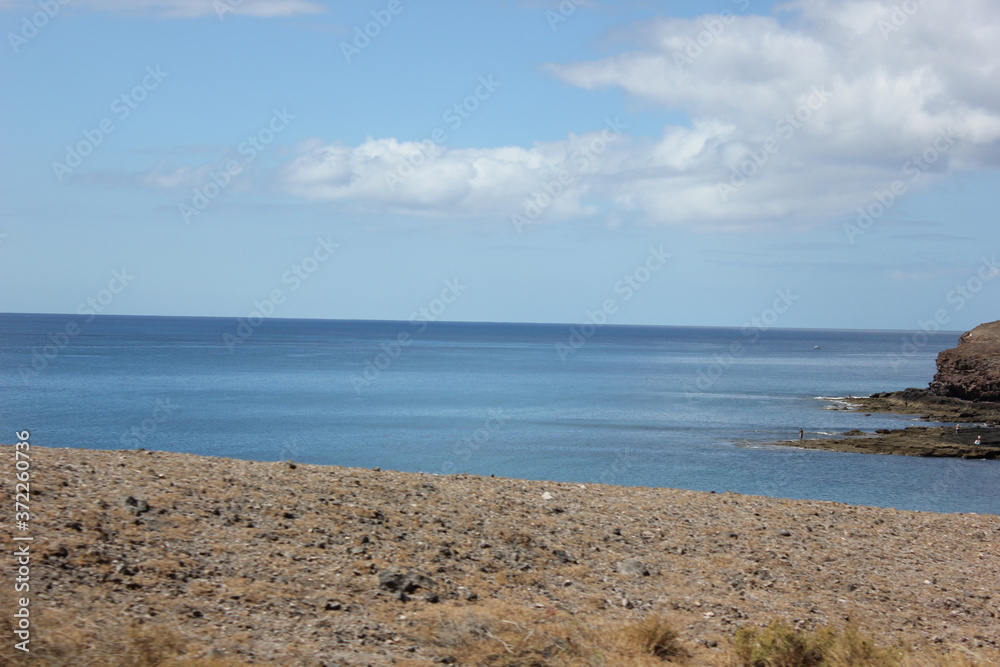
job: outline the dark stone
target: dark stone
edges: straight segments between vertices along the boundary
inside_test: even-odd
[[[130,495],[126,498],[124,502],[126,506],[131,507],[133,512],[137,516],[150,511],[150,505],[144,500],[139,500]]]
[[[558,549],[553,550],[553,555],[557,557],[561,561],[564,563],[576,563],[577,561],[567,554],[564,550]]]
[[[390,592],[398,592],[404,594],[411,594],[418,589],[422,589],[434,594],[440,587],[437,581],[428,575],[417,570],[409,570],[405,572],[389,569],[380,571],[378,575],[379,587]]]
[[[401,572],[390,570],[384,570],[378,573],[379,586],[385,590],[392,591],[402,590],[405,586],[406,578],[405,574]]]

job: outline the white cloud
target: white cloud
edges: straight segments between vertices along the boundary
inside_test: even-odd
[[[368,208],[443,215],[503,215],[562,169],[574,176],[545,216],[558,219],[596,213],[607,208],[650,224],[683,226],[714,230],[809,225],[849,214],[895,180],[904,180],[907,194],[958,169],[992,169],[1000,166],[1000,89],[994,84],[1000,67],[1000,7],[989,0],[964,0],[953,3],[896,3],[880,0],[796,0],[781,7],[778,16],[715,16],[647,22],[631,28],[635,49],[598,60],[546,66],[552,75],[582,89],[619,88],[634,98],[665,110],[685,112],[692,120],[691,127],[666,126],[658,140],[619,141],[576,173],[571,155],[587,137],[519,147],[453,150],[435,146],[426,151],[426,164],[390,189],[384,177],[421,149],[418,144],[374,138],[359,146],[311,145],[284,171],[288,190],[304,197],[348,202]]]
[[[526,202],[545,190],[558,188],[558,194],[545,209],[546,221],[591,214],[595,211],[581,202],[596,174],[588,173],[591,163],[581,164],[582,151],[601,135],[596,133],[558,142],[536,144],[532,148],[508,147],[473,149],[450,149],[431,142],[401,142],[394,139],[368,139],[357,148],[312,141],[300,149],[300,156],[284,169],[286,188],[292,193],[309,199],[347,202],[361,210],[386,209],[415,215],[428,214],[452,217],[473,217],[509,221],[512,214],[522,211]]]

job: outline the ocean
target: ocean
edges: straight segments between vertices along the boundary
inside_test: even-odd
[[[32,443],[45,446],[114,449],[142,448],[258,460],[368,467],[442,474],[467,473],[532,479],[665,487],[821,500],[939,512],[1000,513],[1000,462],[836,453],[769,445],[797,438],[800,427],[809,438],[856,429],[898,428],[914,424],[912,417],[864,414],[841,409],[843,397],[927,385],[933,375],[937,352],[955,345],[960,332],[911,332],[576,325],[201,318],[0,314],[0,442],[13,442],[15,431],[30,430]]]

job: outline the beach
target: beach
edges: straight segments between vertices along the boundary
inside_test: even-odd
[[[731,665],[731,640],[739,627],[759,628],[776,620],[802,630],[855,625],[884,646],[915,647],[917,657],[939,650],[999,662],[1000,630],[995,604],[1000,597],[1000,515],[930,513],[721,493],[414,473],[278,462],[257,462],[142,450],[113,451],[31,447],[30,552],[31,656],[4,645],[0,656],[27,664],[113,664],[107,656],[142,645],[178,656],[179,664],[377,665],[486,664],[585,664],[596,655],[618,655],[610,664],[664,664],[620,639],[649,619],[665,619],[677,632],[678,664]],[[547,662],[518,662],[511,657],[534,646]],[[14,490],[13,465],[3,472],[4,488]],[[13,461],[13,446],[3,446],[4,457]]]

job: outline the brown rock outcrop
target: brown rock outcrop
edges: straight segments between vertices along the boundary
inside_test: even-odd
[[[961,336],[957,347],[940,352],[937,361],[937,372],[929,388],[934,394],[976,401],[1000,402],[1000,320],[978,326]]]

